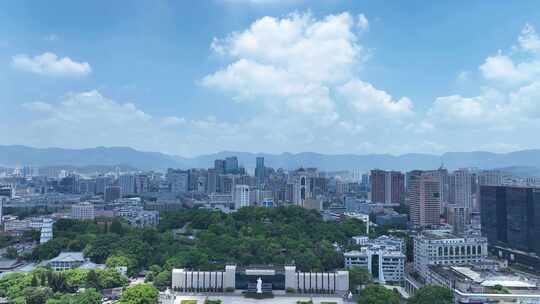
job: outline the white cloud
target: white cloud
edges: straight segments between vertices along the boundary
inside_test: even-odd
[[[456,95],[438,97],[429,110],[423,123],[429,127],[424,129],[440,136],[446,136],[450,133],[459,134],[464,142],[476,137],[477,142],[473,144],[479,148],[493,147],[504,151],[510,147],[523,147],[530,146],[530,135],[540,132],[540,71],[540,54],[538,50],[538,38],[534,28],[527,23],[521,32],[518,38],[519,47],[515,47],[513,53],[506,55],[500,50],[496,55],[487,57],[484,63],[479,66],[479,70],[487,83],[482,89],[481,94],[469,97]],[[490,140],[499,140],[491,143]]]
[[[25,54],[21,54],[13,56],[12,61],[12,66],[20,70],[46,76],[63,77],[79,77],[86,76],[91,73],[92,70],[88,62],[78,62],[74,61],[68,57],[60,58],[53,53],[47,52],[33,57],[31,57]]]
[[[532,25],[528,24],[526,24],[522,30],[520,35],[518,39],[519,44],[522,50],[536,53],[540,53],[540,39],[537,34],[535,29]]]
[[[365,30],[367,30],[369,27],[369,22],[365,15],[363,14],[359,14],[357,19],[357,25],[360,29]]]
[[[312,142],[323,132],[328,134],[333,127],[349,128],[354,133],[365,130],[366,118],[402,118],[412,113],[412,102],[406,97],[396,101],[385,92],[377,89],[357,76],[370,56],[367,48],[360,43],[359,30],[365,30],[369,23],[364,15],[354,17],[347,13],[332,15],[317,19],[310,14],[301,14],[295,13],[282,18],[264,17],[253,22],[246,30],[231,33],[224,38],[215,38],[211,45],[211,49],[226,60],[231,61],[227,66],[203,78],[201,84],[206,87],[217,89],[231,95],[234,100],[241,103],[250,103],[262,106],[263,120],[273,121],[266,132],[276,132],[276,126],[283,126],[282,139],[292,127],[307,125],[312,127],[310,133],[299,135],[305,139],[312,138]],[[354,116],[348,108],[343,108],[342,102],[351,106],[355,111]],[[287,120],[280,125],[280,120]]]
[[[409,98],[405,97],[395,101],[389,94],[384,91],[376,89],[370,84],[357,79],[353,79],[337,89],[342,97],[359,113],[372,114],[379,114],[387,118],[398,118],[404,116],[402,115],[408,116],[413,114],[412,109],[413,105]]]

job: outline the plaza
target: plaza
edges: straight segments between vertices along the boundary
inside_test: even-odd
[[[182,304],[183,301],[190,300],[195,300],[197,304],[204,304],[206,300],[221,300],[221,304],[295,304],[299,301],[311,301],[315,304],[328,303],[342,304],[347,303],[351,303],[338,296],[315,296],[313,297],[297,295],[277,295],[273,298],[267,299],[255,299],[245,298],[243,295],[235,293],[236,294],[218,295],[188,294],[174,295],[171,294],[170,302],[166,302],[163,295],[160,300],[160,303],[165,304]]]

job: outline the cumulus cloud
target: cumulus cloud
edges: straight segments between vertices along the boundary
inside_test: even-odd
[[[33,57],[31,57],[25,54],[19,54],[12,57],[12,66],[17,69],[23,71],[45,76],[64,77],[81,77],[89,75],[92,70],[90,64],[86,62],[77,62],[67,57],[60,58],[54,53],[47,52]]]
[[[369,113],[380,114],[388,118],[401,117],[404,115],[411,115],[413,106],[411,101],[408,97],[404,97],[398,100],[394,100],[389,94],[384,91],[377,89],[370,84],[357,79],[355,79],[350,81],[338,88],[338,91],[351,106],[355,110],[360,113]]]
[[[280,141],[285,141],[284,137],[293,137],[290,130],[294,128],[302,128],[307,125],[311,126],[311,130],[305,134],[297,135],[310,143],[321,139],[321,134],[325,134],[337,144],[337,140],[331,129],[357,134],[361,131],[368,132],[364,126],[370,118],[394,119],[409,116],[412,112],[412,102],[406,97],[395,100],[387,93],[362,80],[358,76],[370,55],[369,49],[361,43],[359,33],[368,27],[368,19],[362,14],[356,17],[346,13],[326,16],[318,19],[307,13],[303,14],[295,13],[282,18],[264,17],[255,21],[245,30],[232,33],[222,38],[215,38],[211,45],[211,50],[229,62],[226,66],[203,78],[200,83],[205,87],[215,89],[230,95],[234,101],[241,103],[251,103],[262,107],[265,118],[258,117],[257,120],[272,121],[265,132],[279,133]]]
[[[514,47],[514,52],[505,55],[501,50],[496,55],[488,56],[478,69],[487,85],[483,86],[481,94],[474,96],[451,95],[438,97],[428,111],[423,125],[428,127],[424,129],[440,136],[447,136],[451,134],[462,136],[462,140],[476,138],[478,142],[473,144],[481,148],[491,147],[494,149],[505,150],[511,147],[521,147],[529,145],[529,136],[540,131],[540,66],[540,55],[538,51],[539,41],[535,30],[531,25],[526,24],[518,37],[518,47]],[[481,144],[482,140],[488,142]]]

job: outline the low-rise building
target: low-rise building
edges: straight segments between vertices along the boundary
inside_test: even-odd
[[[540,291],[538,278],[520,273],[490,269],[481,269],[475,265],[469,266],[432,265],[428,267],[430,272],[426,278],[427,283],[452,289],[454,292],[456,303],[478,303],[482,304],[486,303],[536,303],[540,302]]]
[[[93,220],[95,217],[95,209],[93,204],[89,202],[84,202],[77,204],[73,204],[71,208],[71,217],[72,219],[81,220]]]
[[[367,241],[363,238],[358,238],[354,240],[362,247],[358,250],[355,250],[344,253],[345,265],[346,268],[357,267],[362,267],[367,268],[369,272],[375,280],[385,283],[388,282],[401,282],[403,279],[405,262],[406,258],[404,251],[405,244],[402,239],[386,236],[382,236],[376,239]]]
[[[474,235],[457,235],[445,230],[428,230],[419,234],[414,237],[414,270],[424,278],[428,277],[429,271],[429,266],[434,265],[465,265],[484,262],[487,256],[487,238]]]

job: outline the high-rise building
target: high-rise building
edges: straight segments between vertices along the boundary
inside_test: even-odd
[[[135,194],[136,181],[135,176],[136,175],[129,174],[120,175],[118,179],[118,185],[120,186],[121,190],[121,194],[122,196],[127,195],[131,195]]]
[[[472,180],[471,173],[466,169],[461,169],[454,171],[450,177],[451,181],[451,185],[450,190],[453,197],[453,201],[451,202],[458,206],[465,207],[472,211],[472,192],[471,188],[472,184]]]
[[[112,202],[121,198],[121,190],[119,186],[106,186],[105,190],[104,191],[104,201],[107,202]]]
[[[149,191],[149,187],[150,179],[148,175],[142,174],[137,174],[135,177],[135,192],[139,194],[148,192]]]
[[[83,220],[93,220],[95,217],[95,211],[94,206],[92,203],[88,202],[81,202],[83,203],[73,204],[71,207],[71,217],[72,219]]]
[[[172,169],[169,168],[167,172],[166,179],[170,186],[171,192],[176,193],[183,193],[188,192],[189,186],[189,174],[187,171]]]
[[[482,170],[478,175],[478,184],[479,186],[486,185],[498,186],[502,185],[503,181],[503,175],[502,171],[498,170]]]
[[[245,185],[236,185],[233,197],[235,209],[239,209],[243,207],[248,207],[250,204],[250,190],[249,186]]]
[[[410,204],[410,216],[412,224],[417,227],[420,227],[432,225],[438,225],[440,222],[441,204],[440,187],[440,180],[437,175],[431,174],[433,172],[416,170],[408,173],[409,180],[408,185],[409,188],[407,192],[409,204]]]
[[[538,270],[540,270],[540,229],[540,188],[508,186],[481,186],[480,193],[480,200],[481,222],[482,234],[487,237],[490,247],[497,249],[499,255],[509,256],[511,260],[532,266]]]
[[[448,224],[452,225],[455,233],[459,234],[464,232],[467,225],[471,224],[471,211],[466,207],[454,205],[448,205],[447,210]]]
[[[206,192],[209,194],[218,192],[217,191],[218,181],[218,177],[217,170],[215,169],[208,169],[207,171],[206,188]]]
[[[100,176],[96,177],[96,194],[104,194],[107,187],[112,185],[113,184],[113,180],[112,177],[108,176]]]
[[[403,173],[396,171],[386,171],[377,169],[375,170],[371,170],[371,201],[376,203],[395,204],[400,204],[405,202],[405,177]]]
[[[225,174],[225,160],[221,159],[216,159],[214,162],[214,168],[217,174]]]
[[[312,180],[304,168],[297,170],[293,179],[292,200],[294,204],[303,207],[306,200],[312,197]]]
[[[225,160],[225,173],[237,173],[239,169],[238,160],[239,159],[235,156],[230,156],[232,157],[227,157]]]
[[[257,157],[256,159],[256,163],[255,174],[257,186],[259,187],[264,184],[265,174],[265,170],[264,157]]]
[[[371,201],[377,203],[385,203],[386,179],[386,171],[376,169],[371,171],[370,177],[371,185]]]
[[[7,197],[1,196],[0,197],[0,226],[2,226],[3,222],[3,208],[4,204],[7,200]]]

